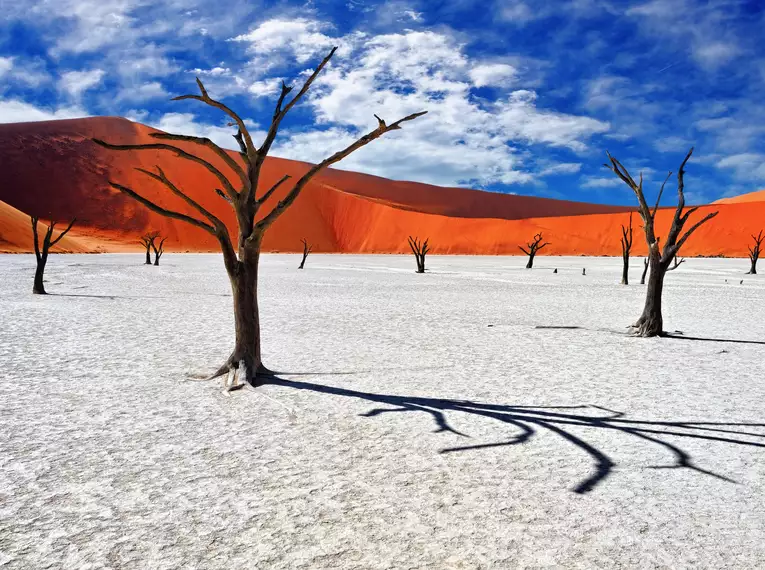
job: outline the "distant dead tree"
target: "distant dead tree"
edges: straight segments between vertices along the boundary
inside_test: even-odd
[[[757,274],[756,267],[761,251],[762,243],[765,239],[765,235],[763,235],[763,230],[760,230],[758,236],[752,235],[754,242],[753,246],[748,246],[749,253],[749,257],[751,264],[751,268],[747,274]]]
[[[427,237],[423,243],[416,237],[409,236],[408,241],[410,247],[416,259],[417,268],[416,273],[425,273],[425,256],[430,250]]]
[[[164,252],[163,245],[166,241],[167,237],[161,239],[158,246],[156,244],[156,240],[152,241],[151,245],[155,255],[154,260],[154,266],[159,266],[159,261]]]
[[[655,218],[664,188],[672,173],[670,172],[661,186],[655,205],[652,210],[647,204],[643,190],[642,172],[637,183],[624,166],[615,158],[608,153],[609,164],[605,165],[633,190],[639,202],[639,212],[643,221],[643,227],[649,251],[650,274],[643,313],[633,326],[636,330],[636,334],[643,337],[663,336],[662,297],[663,285],[666,272],[681,248],[697,228],[717,215],[718,211],[708,214],[683,233],[683,229],[689,218],[699,207],[692,207],[684,213],[685,200],[684,193],[684,169],[693,152],[692,147],[682,162],[677,175],[678,201],[671,226],[662,251],[658,238],[655,233]]]
[[[630,284],[628,279],[630,253],[633,241],[632,213],[630,213],[629,220],[629,227],[621,226],[622,236],[620,239],[622,251],[623,265],[623,271],[621,284],[626,285]]]
[[[529,258],[526,267],[528,269],[532,268],[535,256],[536,256],[537,252],[549,244],[548,242],[542,243],[542,232],[535,234],[533,241],[527,244],[527,249],[519,245],[519,249],[527,255],[529,256]]]
[[[49,253],[51,247],[56,245],[70,230],[76,221],[76,218],[71,221],[66,228],[56,239],[52,239],[52,235],[55,228],[55,222],[51,221],[43,239],[42,251],[40,247],[38,233],[38,224],[39,218],[35,216],[31,216],[31,220],[33,235],[33,239],[37,264],[35,274],[33,288],[33,294],[47,294],[44,287],[44,272]]]
[[[298,268],[299,269],[303,269],[307,257],[312,250],[312,246],[310,246],[305,238],[301,239],[301,241],[303,244],[303,256],[300,264]]]
[[[422,116],[425,112],[413,113],[389,124],[375,115],[377,126],[347,146],[307,169],[281,200],[264,213],[260,209],[290,176],[286,174],[263,192],[259,187],[261,170],[285,116],[304,96],[338,49],[334,47],[305,81],[295,97],[286,100],[292,89],[283,82],[271,121],[261,145],[256,146],[244,120],[225,104],[212,98],[197,77],[200,95],[183,95],[173,100],[196,100],[224,112],[238,129],[234,136],[240,150],[236,159],[208,138],[164,133],[151,133],[156,142],[141,144],[115,144],[95,139],[95,143],[108,149],[120,151],[149,150],[168,151],[184,159],[200,165],[217,178],[221,185],[209,188],[211,192],[224,197],[235,213],[239,230],[235,243],[223,221],[174,184],[158,166],[154,171],[138,169],[147,176],[160,183],[198,214],[193,216],[164,208],[116,181],[108,182],[113,188],[129,196],[160,215],[180,220],[200,228],[215,237],[219,242],[233,294],[236,339],[233,351],[225,362],[210,378],[228,374],[226,387],[236,386],[238,379],[253,385],[258,385],[258,378],[273,374],[263,365],[257,292],[260,251],[265,232],[295,201],[308,183],[315,175],[389,132],[400,129],[402,124]],[[213,163],[165,141],[177,141],[201,146],[212,152],[234,177],[227,176]]]
[[[645,284],[646,275],[647,275],[649,268],[649,262],[648,258],[644,258],[644,269],[642,273],[640,284],[643,285]]]
[[[151,257],[151,253],[154,242],[159,236],[159,232],[148,232],[140,237],[140,241],[145,248],[145,265],[152,265]]]
[[[685,262],[685,258],[682,258],[679,260],[675,257],[672,265],[667,267],[667,271],[671,271],[676,269],[680,266],[679,265]]]

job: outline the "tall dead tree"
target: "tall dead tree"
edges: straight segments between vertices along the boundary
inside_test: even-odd
[[[305,238],[301,239],[301,241],[303,244],[303,254],[301,262],[298,269],[303,269],[307,257],[312,250],[312,246],[310,246]]]
[[[633,326],[638,336],[650,337],[663,335],[662,298],[664,280],[667,270],[681,248],[693,233],[702,225],[717,215],[718,211],[710,213],[682,233],[685,225],[692,214],[697,211],[699,207],[693,207],[685,211],[684,182],[685,167],[693,152],[692,147],[682,162],[677,175],[678,200],[671,226],[662,251],[655,229],[655,218],[664,188],[672,173],[670,172],[661,186],[655,205],[652,210],[647,204],[643,189],[643,177],[641,172],[637,183],[624,166],[607,152],[609,163],[605,165],[633,190],[638,200],[640,214],[643,221],[643,227],[649,252],[650,274],[648,282],[645,305],[641,316]]]
[[[427,238],[422,242],[416,237],[409,236],[408,241],[410,247],[416,259],[417,273],[425,273],[425,256],[430,250]]]
[[[762,245],[763,240],[765,240],[765,235],[763,235],[763,230],[761,230],[757,236],[753,235],[752,236],[754,243],[752,246],[747,246],[749,251],[749,257],[751,264],[751,268],[747,274],[757,274],[756,267],[761,251]]]
[[[167,237],[161,239],[158,246],[156,244],[156,240],[152,242],[152,248],[154,252],[155,257],[154,258],[154,266],[159,266],[159,261],[164,252],[163,246],[167,238]]]
[[[620,239],[621,243],[623,262],[623,271],[621,284],[628,285],[629,281],[628,277],[630,253],[633,241],[632,213],[630,213],[629,220],[629,227],[621,226],[622,236]]]
[[[151,257],[151,253],[155,240],[158,238],[159,234],[158,232],[148,232],[140,237],[140,241],[145,248],[145,265],[152,265]]]
[[[528,269],[532,268],[533,266],[534,259],[539,250],[550,244],[546,242],[542,244],[542,232],[535,234],[533,241],[527,244],[527,249],[519,245],[519,249],[527,255],[529,256],[529,258],[526,267]]]
[[[644,258],[644,269],[642,273],[640,284],[643,285],[645,284],[646,275],[647,275],[649,268],[649,262],[648,258]]]
[[[288,100],[292,88],[283,83],[267,132],[260,147],[255,144],[244,120],[225,104],[212,98],[197,77],[200,95],[183,95],[173,100],[196,100],[219,110],[229,116],[237,130],[234,136],[240,150],[236,159],[207,138],[155,132],[151,135],[157,142],[142,144],[114,144],[99,140],[93,141],[105,148],[120,151],[151,150],[169,151],[181,158],[200,165],[217,178],[221,185],[209,188],[211,192],[223,197],[235,212],[238,229],[236,240],[232,241],[228,229],[219,218],[174,184],[159,167],[152,171],[139,169],[148,177],[163,185],[198,215],[192,216],[162,207],[116,181],[109,181],[112,187],[138,201],[156,213],[194,225],[213,235],[219,242],[232,290],[235,321],[235,346],[230,356],[211,378],[229,373],[229,379],[233,385],[239,379],[252,385],[258,385],[258,378],[272,373],[263,365],[257,292],[260,250],[265,232],[295,201],[310,180],[318,173],[389,132],[400,129],[402,124],[422,116],[425,112],[413,113],[389,124],[375,115],[377,126],[351,144],[311,167],[295,182],[282,199],[268,210],[262,207],[277,190],[292,177],[285,175],[269,188],[259,188],[262,167],[286,115],[304,96],[338,49],[334,47],[309,76],[294,97]],[[216,155],[233,177],[227,176],[212,162],[166,142],[177,141],[203,147]]]
[[[56,239],[52,239],[52,235],[55,228],[55,222],[51,221],[43,239],[42,249],[40,248],[38,232],[38,226],[39,218],[35,216],[31,216],[31,220],[36,260],[37,264],[35,274],[33,288],[33,294],[47,294],[44,287],[44,272],[48,257],[50,248],[54,246],[69,232],[76,220],[76,218],[71,221],[64,231],[60,233]]]

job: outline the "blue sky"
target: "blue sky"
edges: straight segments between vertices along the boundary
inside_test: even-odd
[[[698,203],[765,188],[765,3],[760,0],[561,0],[555,3],[526,0],[425,0],[280,2],[185,0],[0,0],[0,123],[98,115],[119,115],[174,132],[205,135],[231,148],[236,144],[223,116],[195,101],[169,102],[172,96],[195,92],[194,77],[198,74],[214,97],[223,99],[249,120],[254,135],[267,126],[281,78],[292,84],[337,44],[340,49],[311,94],[286,121],[272,155],[317,162],[375,126],[374,112],[391,121],[413,111],[428,110],[430,114],[351,156],[339,167],[398,179],[585,201],[632,204],[635,198],[602,166],[607,148],[633,171],[643,170],[648,192],[653,194],[669,169],[675,170],[690,145],[697,147],[687,177],[688,200]]]

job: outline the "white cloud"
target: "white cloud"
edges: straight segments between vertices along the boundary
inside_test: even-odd
[[[626,14],[637,19],[643,30],[661,40],[660,46],[688,52],[699,67],[714,72],[743,54],[740,34],[731,23],[736,17],[736,3],[723,1],[705,2],[697,2],[693,0],[651,0],[626,9]]]
[[[258,81],[253,82],[246,90],[255,97],[265,97],[273,95],[280,92],[282,78],[271,78],[266,80]]]
[[[9,57],[0,57],[0,77],[3,77],[7,73],[13,68],[13,58]]]
[[[469,75],[475,87],[493,86],[502,86],[506,87],[512,84],[518,75],[518,70],[514,67],[510,65],[501,63],[491,63],[489,64],[480,64],[475,66],[469,71]]]
[[[540,176],[560,175],[567,174],[572,174],[580,172],[582,165],[581,163],[560,163],[546,166],[539,171]]]
[[[74,98],[78,98],[87,90],[97,85],[106,73],[100,69],[94,69],[86,71],[71,71],[63,73],[59,82],[59,88],[67,93]]]
[[[150,82],[131,86],[124,86],[117,96],[120,101],[141,102],[158,98],[168,98],[169,94],[160,82]]]
[[[742,180],[760,182],[765,182],[765,154],[755,153],[748,152],[727,156],[719,160],[715,166],[726,169],[733,169],[735,178]]]
[[[90,115],[83,109],[77,106],[62,107],[54,109],[40,107],[15,99],[13,100],[0,100],[0,123],[11,123],[43,121],[86,117]]]
[[[374,112],[390,122],[413,112],[427,110],[427,115],[352,155],[340,167],[401,179],[410,179],[444,185],[485,185],[493,183],[528,183],[535,180],[522,145],[537,144],[583,151],[590,136],[608,131],[608,124],[593,119],[537,108],[535,91],[522,90],[506,93],[500,100],[490,103],[471,96],[475,78],[471,78],[471,70],[488,71],[478,79],[488,78],[495,62],[474,61],[465,54],[462,45],[454,38],[443,33],[410,30],[402,33],[378,35],[360,43],[354,38],[338,38],[338,43],[346,47],[346,53],[338,53],[320,77],[304,103],[313,110],[318,124],[328,127],[320,132],[285,132],[277,140],[275,151],[281,156],[310,161],[317,161],[342,148],[375,126]],[[272,45],[288,51],[293,43],[277,41],[256,29],[251,32],[251,37],[268,37]],[[301,21],[301,30],[320,30],[323,26]],[[509,69],[494,67],[494,78],[500,70],[508,77]],[[302,41],[294,42],[296,53],[303,52]]]
[[[625,184],[615,176],[611,177],[601,177],[589,176],[587,177],[583,177],[580,182],[580,186],[586,188],[615,188],[623,186]]]
[[[318,22],[302,18],[292,20],[280,19],[267,20],[246,34],[236,36],[231,40],[237,42],[246,42],[250,44],[249,49],[260,57],[270,53],[288,49],[293,53],[298,63],[304,63],[318,53],[324,52],[335,43],[331,37],[321,32],[322,24]]]
[[[539,18],[546,14],[546,10],[538,5],[533,8],[527,3],[522,0],[500,0],[497,6],[499,18],[520,25],[526,24],[528,22]]]

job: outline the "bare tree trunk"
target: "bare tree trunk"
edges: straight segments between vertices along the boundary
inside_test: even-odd
[[[38,261],[35,273],[33,289],[33,294],[47,294],[44,287],[43,278],[44,274],[45,266],[47,262],[47,254],[45,257],[41,257]]]
[[[257,289],[260,251],[259,246],[240,249],[241,258],[238,264],[238,269],[235,275],[229,274],[233,294],[235,325],[235,345],[234,350],[227,364],[231,367],[238,369],[238,379],[256,385],[256,374],[267,372],[262,364],[259,313],[257,294]]]
[[[145,264],[150,265],[152,264],[151,260],[150,251],[150,246],[147,246],[146,249],[146,255]]]
[[[643,312],[641,316],[635,324],[639,336],[647,337],[654,336],[659,336],[663,334],[662,299],[663,287],[666,271],[658,255],[650,257],[650,273],[646,295],[646,300]]]
[[[533,264],[535,255],[535,253],[529,254],[529,256],[528,261],[525,268],[528,269],[529,269],[533,268]]]
[[[625,285],[629,285],[629,280],[628,276],[629,272],[629,255],[623,255],[623,270],[621,284]]]
[[[649,268],[649,262],[647,258],[645,258],[644,261],[644,269],[641,278],[640,284],[643,285],[645,284],[646,275],[647,275]]]
[[[757,274],[756,267],[759,258],[761,253],[763,240],[765,242],[765,235],[763,235],[763,231],[761,230],[758,235],[752,235],[754,242],[753,246],[749,247],[748,245],[749,252],[749,256],[751,264],[751,267],[748,273],[752,275]]]
[[[305,238],[301,240],[304,246],[302,259],[298,269],[304,269],[304,265],[306,261],[307,257],[312,250],[312,246],[310,246]]]
[[[621,226],[622,236],[620,240],[623,254],[623,271],[621,285],[628,285],[629,281],[628,277],[630,253],[633,241],[632,213],[630,213],[629,220],[629,226],[627,227],[623,225]]]
[[[72,220],[64,231],[54,240],[52,237],[56,222],[51,221],[43,239],[42,249],[40,246],[38,232],[38,223],[39,219],[34,216],[30,216],[33,233],[33,240],[37,265],[36,268],[33,286],[33,294],[47,294],[44,287],[44,272],[50,248],[56,245],[71,229],[76,220]]]

